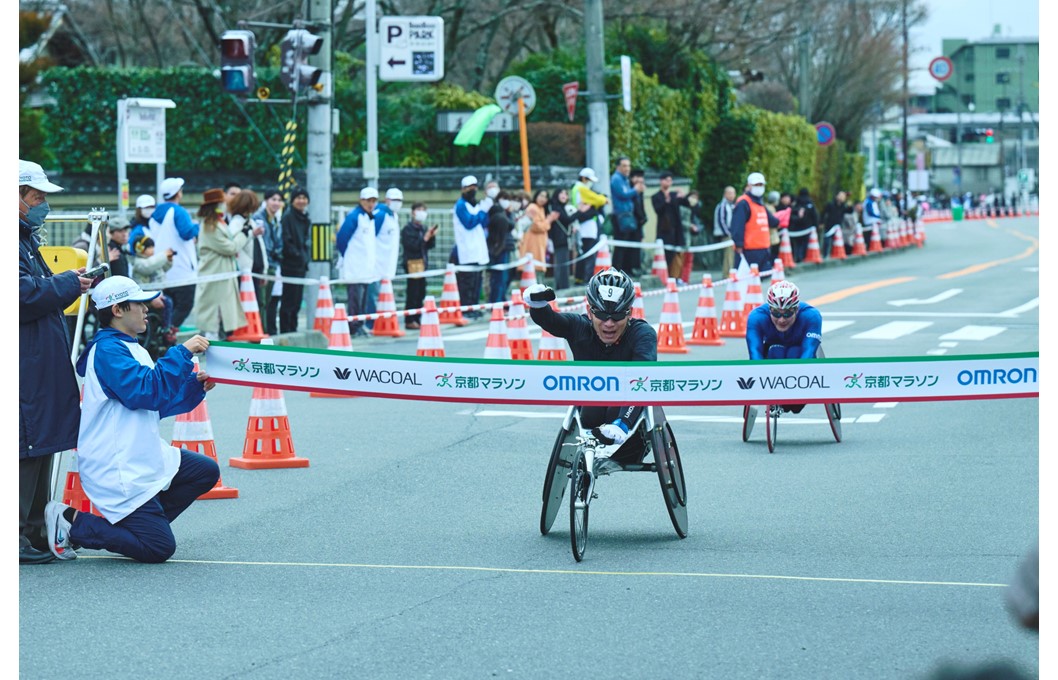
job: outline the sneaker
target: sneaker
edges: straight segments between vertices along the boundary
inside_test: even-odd
[[[45,519],[50,551],[57,558],[61,560],[71,560],[77,557],[69,537],[71,523],[64,518],[63,513],[69,506],[57,501],[50,501],[45,507]]]
[[[405,324],[406,330],[419,330],[421,327],[420,323],[416,322],[409,322]]]
[[[770,416],[773,418],[777,418],[784,412],[786,412],[786,407],[778,405],[771,406]]]

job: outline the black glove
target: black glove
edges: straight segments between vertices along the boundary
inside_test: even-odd
[[[556,295],[553,289],[542,284],[534,284],[525,290],[526,301],[529,307],[536,308],[547,307],[549,302],[556,299]]]

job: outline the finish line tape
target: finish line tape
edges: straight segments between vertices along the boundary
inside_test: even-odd
[[[906,401],[941,401],[970,399],[1033,398],[1039,397],[1039,353],[958,356],[755,361],[622,363],[602,362],[556,362],[414,357],[223,342],[213,342],[205,354],[206,369],[215,382],[287,390],[446,402],[560,405],[578,404],[659,406]]]

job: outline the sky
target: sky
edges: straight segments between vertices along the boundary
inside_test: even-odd
[[[912,47],[910,86],[912,92],[929,91],[936,82],[926,71],[929,63],[934,57],[942,55],[941,47],[943,39],[962,38],[974,41],[991,36],[995,24],[1000,24],[1001,35],[1015,37],[1038,37],[1040,33],[1040,0],[926,0],[925,4],[929,11],[929,16],[925,23],[908,31]]]

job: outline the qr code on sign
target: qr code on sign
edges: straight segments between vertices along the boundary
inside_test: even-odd
[[[432,52],[412,52],[412,73],[415,75],[431,75],[436,73],[435,54]]]

